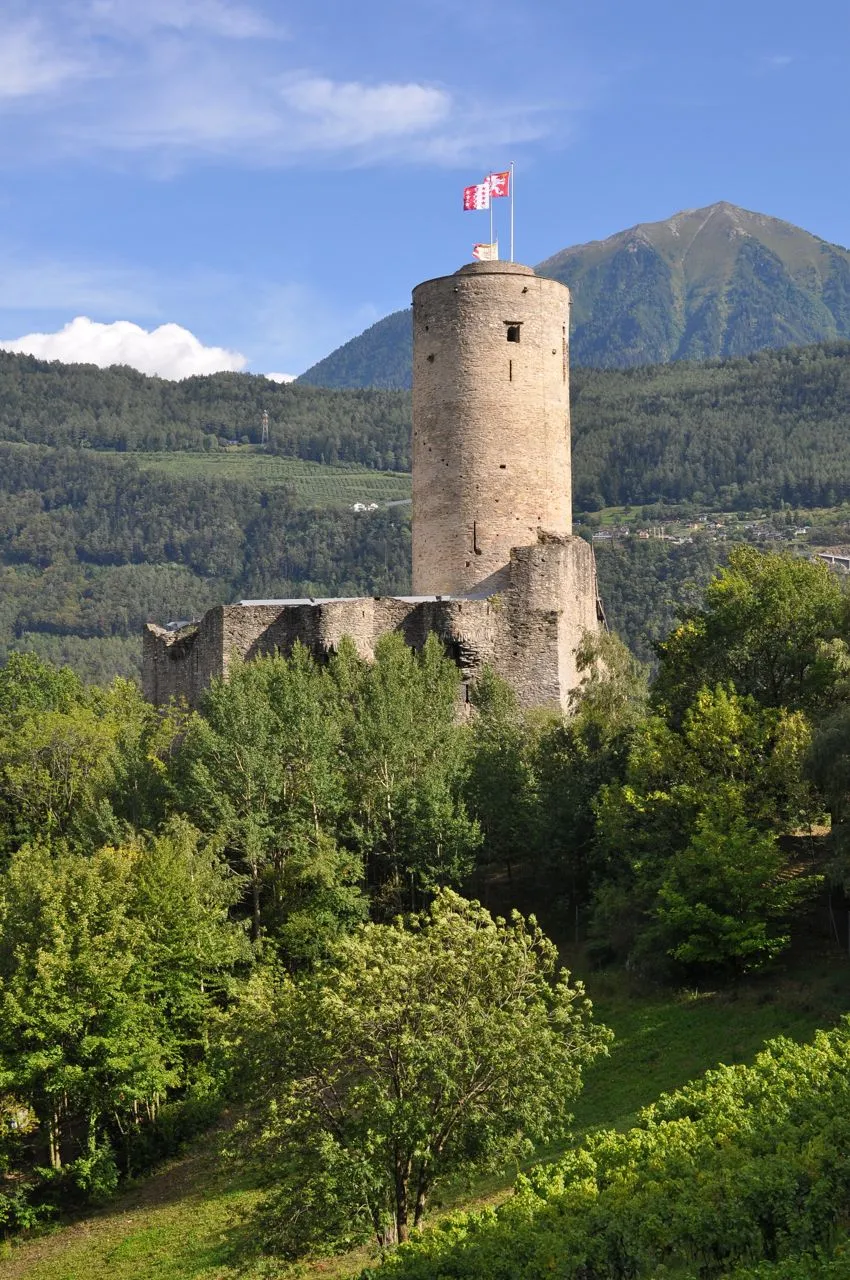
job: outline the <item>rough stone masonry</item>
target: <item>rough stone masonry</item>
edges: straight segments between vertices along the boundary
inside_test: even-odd
[[[330,654],[347,634],[363,656],[370,659],[379,636],[396,631],[416,650],[435,632],[462,673],[465,694],[486,663],[513,687],[521,705],[567,708],[569,693],[579,683],[574,653],[585,632],[598,630],[601,616],[592,548],[572,534],[568,348],[570,291],[558,282],[536,276],[531,268],[511,262],[468,264],[452,275],[424,282],[413,291],[413,597],[241,601],[209,610],[199,623],[171,630],[149,622],[143,636],[143,682],[146,698],[160,706],[175,696],[195,705],[212,678],[226,675],[231,662],[290,650],[298,640],[320,659]]]

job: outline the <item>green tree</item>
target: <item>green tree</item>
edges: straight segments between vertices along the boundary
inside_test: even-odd
[[[96,1148],[105,1118],[166,1093],[180,1078],[165,1051],[155,1010],[145,997],[143,927],[127,913],[126,900],[133,856],[127,851],[107,850],[90,858],[41,846],[26,846],[14,855],[0,886],[0,1084],[30,1104],[46,1137],[50,1165],[59,1169],[73,1143],[74,1122],[82,1121],[90,1148]]]
[[[471,870],[481,839],[480,829],[467,810],[463,794],[468,766],[465,738],[456,722],[461,678],[436,636],[430,634],[421,652],[415,654],[398,634],[389,634],[378,641],[373,664],[357,662],[350,653],[337,655],[330,669],[341,695],[347,800],[346,841],[362,858],[370,885],[385,915],[415,904],[414,898],[447,884],[458,885]]]
[[[761,968],[784,950],[790,940],[786,925],[795,907],[812,893],[821,877],[791,874],[775,833],[760,830],[741,815],[729,811],[728,805],[702,811],[688,845],[670,861],[659,887],[650,925],[642,935],[640,953],[646,957],[657,948],[685,969],[707,969],[735,974]]]
[[[832,854],[828,872],[832,880],[843,885],[846,893],[850,887],[850,709],[842,707],[817,725],[805,763],[805,771],[824,799],[824,803],[831,817],[830,837]]]
[[[83,688],[78,678],[67,668],[57,668],[40,660],[32,654],[12,653],[0,669],[0,724],[13,728],[34,713],[59,712],[67,711],[83,698]]]
[[[817,883],[811,876],[798,879],[799,895],[787,897],[781,870],[766,870],[777,850],[768,841],[816,818],[820,805],[801,771],[812,733],[804,713],[760,707],[752,700],[720,687],[700,690],[677,732],[659,717],[651,717],[638,728],[630,748],[623,780],[603,786],[597,799],[597,826],[592,855],[595,880],[594,928],[600,943],[636,963],[662,968],[665,955],[676,963],[685,957],[688,943],[679,932],[660,949],[655,928],[664,909],[660,893],[684,892],[694,911],[692,922],[703,931],[702,953],[708,955],[705,933],[714,921],[718,956],[729,948],[723,917],[743,911],[741,896],[749,887],[753,898],[745,913],[750,922],[762,913],[774,932],[798,898]],[[747,841],[753,846],[753,876],[751,880],[738,864]],[[698,904],[711,906],[698,920]],[[728,844],[728,865],[722,869],[723,853]]]
[[[686,612],[680,624],[658,648],[661,664],[653,693],[656,704],[677,722],[701,686],[731,681],[740,694],[753,696],[761,705],[821,712],[846,694],[849,665],[847,638],[850,631],[847,594],[825,565],[786,554],[767,554],[750,547],[739,547],[730,553],[729,564],[706,586],[704,607]]]
[[[332,1248],[373,1234],[383,1247],[407,1239],[410,1228],[421,1224],[433,1188],[450,1175],[500,1165],[567,1131],[569,1103],[580,1087],[582,1069],[603,1050],[609,1033],[590,1022],[590,1004],[558,963],[556,950],[531,919],[493,920],[482,907],[443,889],[428,912],[386,925],[368,924],[339,940],[324,963],[301,979],[258,991],[244,1016],[242,1052],[249,1067],[262,1129],[253,1139],[277,1187],[264,1209],[271,1243],[289,1255]]]
[[[136,685],[117,678],[108,689],[85,689],[68,669],[57,669],[28,655],[14,655],[0,677],[0,850],[9,853],[29,840],[62,841],[87,851],[109,841],[120,841],[135,827],[153,828],[163,819],[166,803],[166,759],[183,721],[178,713],[160,714],[144,700]]]
[[[469,770],[465,790],[470,812],[481,828],[482,836],[479,865],[503,865],[511,878],[513,865],[533,852],[536,838],[537,797],[533,767],[536,727],[519,709],[515,695],[508,684],[487,667],[477,681],[472,698],[475,714],[468,728],[469,744]]]
[[[234,984],[234,970],[250,960],[250,947],[243,927],[231,919],[231,910],[240,899],[243,885],[221,857],[220,840],[207,841],[184,819],[172,818],[156,836],[130,843],[131,868],[126,893],[127,914],[140,925],[142,936],[139,959],[143,997],[156,1012],[169,1062],[177,1068],[181,1085],[194,1083],[197,1073],[204,1070],[209,1041],[211,1015],[227,1001]]]
[[[361,863],[336,838],[345,796],[344,787],[342,725],[337,686],[301,645],[288,658],[269,658],[233,668],[227,680],[215,680],[204,697],[199,714],[192,716],[172,771],[179,805],[204,832],[220,835],[232,867],[247,878],[253,939],[272,929],[292,958],[309,958],[321,950],[323,939],[363,916]]]
[[[105,1144],[116,1127],[123,1135],[155,1117],[166,1096],[196,1081],[206,1053],[210,1019],[225,993],[234,964],[248,953],[242,932],[227,917],[240,888],[218,856],[185,822],[173,821],[159,836],[86,855],[44,845],[27,845],[16,852],[0,882],[0,1087],[29,1104],[38,1119],[52,1167]]]
[[[577,667],[583,679],[571,695],[571,715],[546,724],[536,742],[534,769],[538,787],[537,841],[539,873],[547,890],[559,901],[579,932],[581,910],[586,906],[593,878],[592,851],[596,828],[596,797],[602,787],[622,779],[632,739],[645,714],[648,695],[646,669],[632,657],[625,645],[614,635],[586,636],[577,652]]]

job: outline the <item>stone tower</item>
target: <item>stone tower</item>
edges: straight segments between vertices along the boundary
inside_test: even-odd
[[[562,538],[571,535],[571,485],[568,364],[569,290],[557,281],[538,277],[530,267],[499,261],[469,264],[454,274],[424,282],[413,290],[413,590],[417,595],[488,596],[507,586],[511,549],[537,543],[539,529]]]
[[[453,275],[424,282],[414,290],[413,486],[413,597],[245,600],[211,609],[198,622],[145,627],[143,677],[146,696],[158,706],[177,696],[196,706],[211,679],[226,675],[232,662],[290,650],[297,641],[323,660],[348,636],[365,659],[373,656],[380,637],[395,631],[416,651],[435,633],[461,670],[464,701],[486,665],[510,683],[521,706],[570,710],[570,694],[579,681],[575,654],[583,637],[601,625],[593,553],[587,542],[572,535],[568,362],[569,291],[556,281],[540,278],[527,266],[496,262],[466,265]]]

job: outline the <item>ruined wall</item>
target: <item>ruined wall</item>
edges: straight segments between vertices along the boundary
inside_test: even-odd
[[[490,594],[505,587],[511,548],[535,544],[539,527],[562,537],[571,533],[571,482],[568,367],[569,291],[559,282],[537,277],[531,268],[510,262],[472,263],[453,275],[421,283],[413,292],[413,590],[421,594]]]
[[[362,658],[371,659],[380,636],[398,631],[413,650],[420,651],[432,631],[442,640],[448,654],[459,665],[465,684],[474,679],[483,664],[495,661],[496,637],[492,623],[498,615],[488,601],[427,598],[368,597],[300,603],[257,604],[249,602],[212,609],[197,626],[173,633],[149,623],[144,632],[143,685],[146,698],[157,705],[163,705],[171,698],[180,698],[195,706],[212,678],[225,675],[234,660],[249,660],[277,653],[289,654],[297,641],[302,643],[321,661],[338,648],[343,636],[350,636]]]
[[[143,676],[145,696],[159,706],[176,696],[196,706],[212,677],[226,675],[232,662],[278,653],[288,654],[299,640],[321,661],[338,648],[343,636],[350,636],[362,658],[371,659],[380,636],[397,631],[412,649],[420,651],[430,633],[436,634],[462,673],[464,700],[468,700],[469,687],[487,663],[513,687],[521,706],[567,708],[569,692],[577,682],[574,652],[585,630],[597,630],[596,583],[592,549],[581,538],[540,533],[534,546],[512,549],[504,590],[487,598],[391,597],[342,599],[313,602],[243,603],[210,610],[198,626],[173,633],[151,624],[145,629]]]
[[[601,618],[593,550],[582,538],[570,536],[559,537],[540,530],[536,544],[511,549],[510,585],[506,593],[506,623],[498,632],[494,667],[513,686],[522,707],[552,706],[567,711],[570,693],[580,683],[574,653],[586,632],[598,632]]]
[[[144,696],[155,705],[163,706],[173,699],[184,699],[194,706],[200,693],[214,677],[224,673],[223,626],[224,608],[220,605],[208,611],[199,623],[174,632],[148,622],[143,631],[142,681]]]

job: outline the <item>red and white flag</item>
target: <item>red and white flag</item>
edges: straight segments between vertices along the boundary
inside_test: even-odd
[[[508,197],[510,194],[510,170],[497,173],[491,173],[486,180],[489,186],[489,193],[491,198]]]
[[[463,194],[463,210],[481,210],[488,209],[490,205],[490,183],[489,178],[482,182],[465,188]]]
[[[473,246],[472,254],[475,259],[482,261],[497,261],[499,257],[498,248],[498,241],[490,243],[478,243]]]

